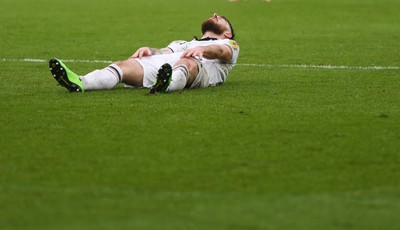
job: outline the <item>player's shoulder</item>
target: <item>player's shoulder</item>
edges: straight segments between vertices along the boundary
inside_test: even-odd
[[[230,46],[234,49],[236,50],[239,49],[239,43],[236,41],[235,40],[226,38],[227,39],[223,39],[224,44],[226,44]]]
[[[187,43],[187,41],[183,40],[174,40],[176,41],[173,41],[169,44],[181,45]]]
[[[172,41],[167,47],[173,51],[171,52],[179,52],[187,48],[187,44],[188,46],[187,41],[181,40],[174,40],[176,41]]]

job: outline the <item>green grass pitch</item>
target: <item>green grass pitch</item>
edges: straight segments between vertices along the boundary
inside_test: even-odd
[[[0,229],[147,229],[151,230],[204,229],[265,229],[284,230],[377,229],[394,230],[400,228],[400,81],[400,0],[273,0],[269,3],[253,0],[232,3],[224,0],[122,0],[118,1],[94,0],[0,0]],[[223,86],[148,97],[146,89],[126,89],[122,85],[113,90],[90,92],[82,94],[69,93],[52,79],[46,60],[55,57],[65,60],[124,60],[141,46],[164,47],[172,40],[189,40],[199,33],[201,21],[215,12],[227,16],[234,26],[241,49],[238,63]],[[69,67],[80,75],[104,67],[106,63],[67,61]]]

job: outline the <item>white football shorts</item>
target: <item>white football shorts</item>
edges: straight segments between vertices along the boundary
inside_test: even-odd
[[[168,63],[173,67],[175,63],[179,60],[182,53],[180,52],[176,53],[159,55],[154,55],[135,59],[142,67],[144,72],[143,81],[143,87],[149,88],[154,85],[156,81],[157,75],[159,69],[163,64]],[[198,66],[199,70],[199,74],[198,75],[191,86],[191,88],[208,87],[209,85],[209,78],[207,72],[203,66],[203,64],[197,59],[193,58],[196,62]]]

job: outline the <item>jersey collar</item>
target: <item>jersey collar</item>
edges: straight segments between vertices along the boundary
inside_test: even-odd
[[[216,38],[211,38],[209,37],[198,39],[195,35],[194,38],[196,41],[204,41],[215,40],[219,40]]]

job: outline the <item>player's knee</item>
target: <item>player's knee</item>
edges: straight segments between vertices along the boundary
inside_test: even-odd
[[[122,82],[125,83],[129,84],[133,86],[140,86],[142,85],[143,77],[143,69],[139,63],[135,60],[133,59],[129,59],[128,60],[113,62],[122,70],[124,78]]]
[[[192,59],[188,58],[186,58],[179,60],[175,65],[175,66],[184,65],[187,69],[189,73],[190,76],[197,76],[198,72],[199,72],[199,68],[196,62]]]
[[[129,69],[129,65],[127,65],[127,61],[117,61],[112,64],[115,64],[125,72],[126,72],[127,69]]]

